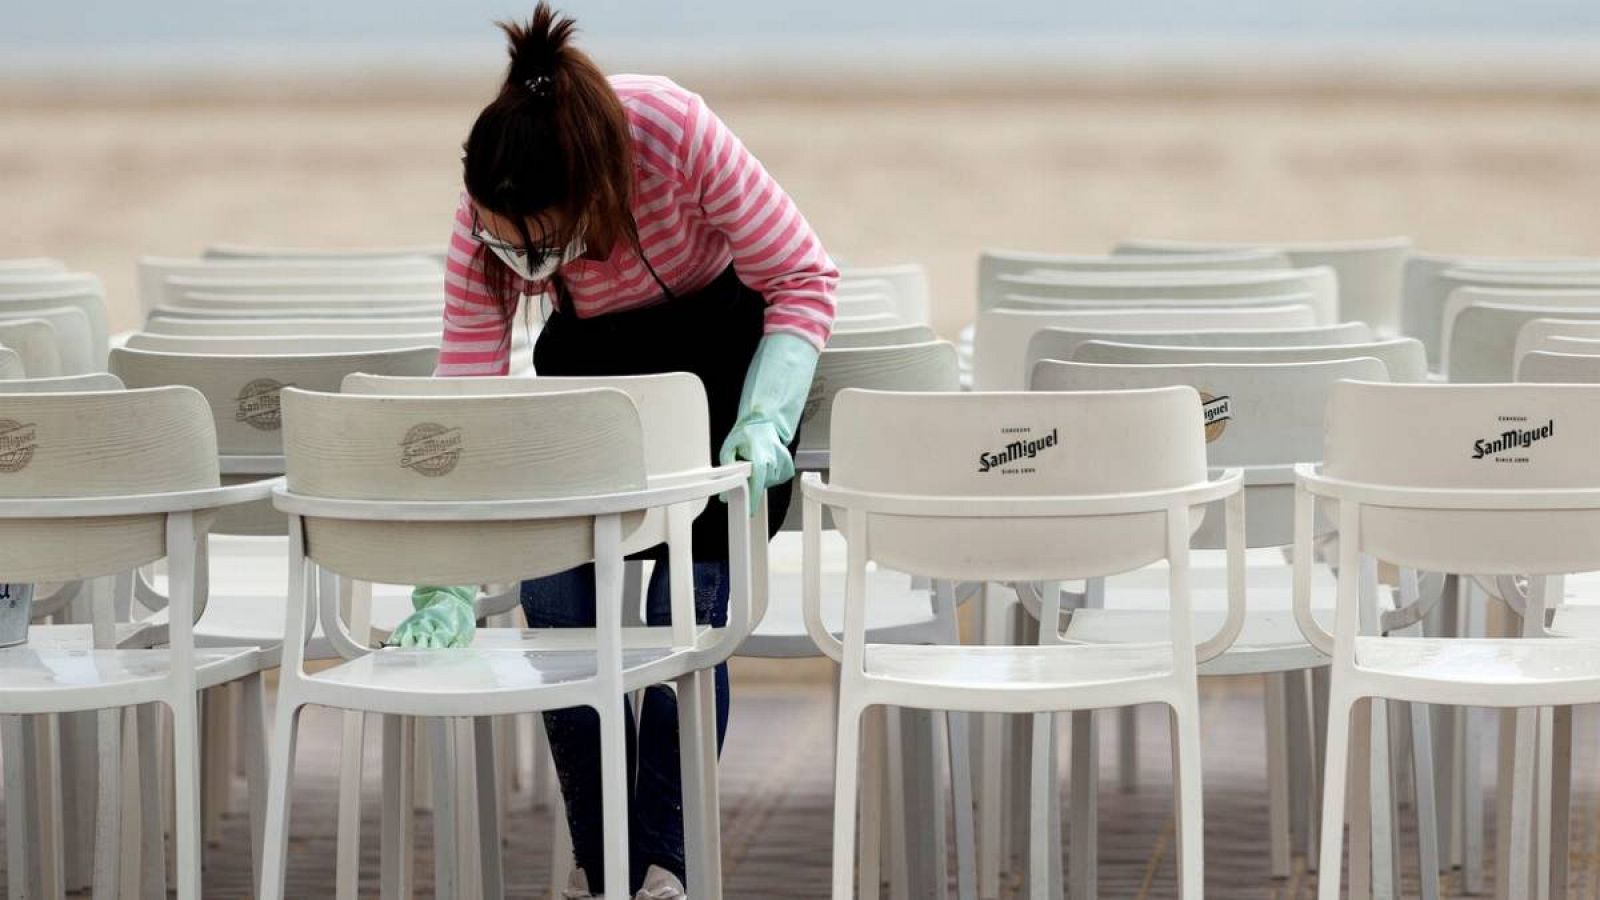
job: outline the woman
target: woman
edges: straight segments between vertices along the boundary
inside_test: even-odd
[[[505,84],[475,122],[464,147],[465,194],[456,216],[447,269],[443,340],[437,374],[447,376],[505,375],[509,370],[510,335],[519,295],[545,295],[553,307],[533,352],[540,375],[623,375],[689,370],[700,377],[707,391],[712,444],[721,462],[749,460],[752,504],[765,491],[771,524],[781,522],[789,501],[797,427],[819,352],[831,332],[838,271],[788,196],[698,96],[659,76],[606,76],[570,42],[574,23],[541,3],[527,24],[503,24],[512,58]],[[631,890],[650,900],[683,897],[684,867],[675,701],[669,689],[650,688],[640,713],[631,814]],[[587,897],[604,892],[597,715],[586,707],[547,713],[545,721],[568,812],[577,866],[568,897]],[[729,597],[725,514],[712,507],[696,520],[693,535],[695,605],[700,623],[724,625]],[[593,627],[593,571],[587,567],[523,583],[522,604],[533,627]],[[471,591],[418,589],[415,612],[391,639],[402,646],[459,646],[471,641]],[[656,626],[670,620],[664,566],[656,566],[647,593],[647,622]],[[727,667],[716,671],[718,735],[725,732],[728,706]]]

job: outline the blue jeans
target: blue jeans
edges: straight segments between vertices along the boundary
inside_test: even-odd
[[[632,715],[627,720],[628,771],[634,776],[629,795],[630,863],[630,895],[638,890],[650,864],[685,878],[684,846],[676,697],[671,690],[659,684],[646,689],[636,735]],[[587,876],[589,888],[595,895],[604,892],[602,786],[598,713],[589,707],[577,707],[544,713],[544,721],[565,804],[576,864]],[[531,627],[593,627],[595,622],[594,566],[586,565],[565,572],[523,582],[521,600]],[[694,563],[694,604],[697,623],[721,627],[726,624],[729,595],[729,570],[727,562]],[[646,592],[646,623],[652,626],[670,625],[670,598],[664,562],[656,564]],[[719,752],[727,723],[729,708],[729,680],[725,663],[715,669],[716,709]]]

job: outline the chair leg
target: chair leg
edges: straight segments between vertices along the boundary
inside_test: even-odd
[[[121,897],[140,897],[142,880],[142,817],[140,813],[142,787],[138,715],[138,707],[124,707],[121,713],[122,756],[120,777],[126,801],[116,815],[120,818],[118,855],[120,866],[118,889],[112,896]]]
[[[1435,812],[1437,800],[1434,761],[1434,743],[1429,706],[1418,703],[1405,704],[1411,718],[1413,764],[1412,768],[1419,847],[1419,880],[1423,900],[1439,900],[1440,851],[1439,820]]]
[[[382,724],[383,770],[383,798],[380,840],[380,896],[386,900],[409,900],[412,894],[413,790],[412,768],[414,744],[413,718],[386,714]]]
[[[1568,893],[1570,822],[1570,800],[1572,765],[1572,731],[1574,708],[1569,706],[1554,707],[1551,740],[1551,807],[1549,813],[1551,824],[1549,850],[1549,900],[1566,900]]]
[[[461,900],[481,900],[482,892],[479,863],[481,852],[477,797],[477,759],[472,718],[455,718],[450,721],[451,738],[453,742],[454,762],[452,776],[456,797],[455,839],[458,869],[457,888]]]
[[[1029,896],[1034,900],[1048,900],[1052,895],[1050,854],[1059,852],[1059,845],[1052,847],[1049,820],[1054,807],[1049,798],[1056,788],[1055,763],[1051,739],[1055,724],[1053,713],[1039,713],[1031,716],[1032,746],[1030,778],[1029,867]],[[1072,786],[1075,802],[1080,787],[1075,781]],[[1074,854],[1073,871],[1076,876],[1079,860]],[[1075,752],[1079,735],[1074,732]],[[1078,834],[1075,828],[1071,833],[1075,840]],[[1076,825],[1076,802],[1074,808]]]
[[[285,893],[286,868],[293,767],[301,708],[296,698],[280,691],[271,742],[269,780],[262,852],[261,879],[262,885],[260,895],[263,900],[282,900]]]
[[[602,788],[603,851],[606,889],[611,896],[626,896],[630,882],[630,850],[627,790],[628,776],[626,761],[626,717],[632,714],[621,696],[607,698],[599,711]]]
[[[201,698],[202,719],[200,723],[202,730],[200,761],[201,804],[203,820],[202,834],[205,845],[216,846],[221,843],[224,816],[228,809],[229,788],[231,783],[232,762],[230,732],[232,728],[231,704],[226,685],[202,691]]]
[[[701,671],[696,677],[696,687],[699,693],[700,746],[704,749],[701,759],[705,774],[702,779],[705,843],[708,862],[706,900],[719,900],[723,895],[720,802],[719,739],[716,712],[716,683],[714,671]]]
[[[1270,673],[1265,676],[1264,708],[1267,771],[1269,850],[1271,874],[1273,878],[1286,879],[1290,874],[1290,825],[1289,742],[1287,732],[1287,712],[1285,694],[1286,675],[1282,673]]]
[[[687,877],[686,887],[695,897],[721,898],[720,840],[713,837],[714,829],[712,819],[720,814],[713,800],[713,784],[717,777],[716,761],[714,692],[711,708],[706,708],[700,682],[713,678],[710,672],[694,672],[678,680],[678,703],[680,746],[680,781],[682,786]],[[709,746],[706,739],[705,718],[713,717]],[[720,838],[720,828],[714,832]]]
[[[1313,762],[1314,771],[1320,774],[1316,782],[1316,810],[1313,814],[1315,849],[1308,854],[1308,871],[1316,873],[1320,864],[1322,839],[1326,836],[1321,832],[1321,799],[1326,793],[1320,776],[1326,768],[1327,729],[1330,713],[1331,679],[1330,669],[1325,666],[1311,671],[1309,675],[1309,685]]]
[[[166,898],[168,884],[166,854],[164,844],[166,794],[165,781],[162,777],[165,742],[163,738],[165,719],[162,708],[158,703],[143,704],[137,711],[141,798],[140,848],[141,896]]]
[[[1371,699],[1371,763],[1368,772],[1368,790],[1370,795],[1372,896],[1375,900],[1395,900],[1397,887],[1396,872],[1397,855],[1394,850],[1398,821],[1395,814],[1395,783],[1389,713],[1393,701]]]
[[[1512,897],[1527,896],[1532,874],[1531,858],[1533,854],[1533,822],[1537,785],[1538,709],[1515,710],[1515,742],[1513,746],[1513,779],[1510,785],[1510,815],[1508,856],[1506,870],[1505,892]]]
[[[884,796],[884,820],[887,825],[884,847],[888,863],[887,880],[890,900],[909,900],[910,865],[908,856],[910,835],[907,820],[907,810],[911,797],[908,789],[908,756],[912,753],[911,742],[906,739],[906,723],[910,710],[886,707],[883,711],[886,737],[884,753],[880,770],[883,774]]]
[[[504,895],[501,834],[499,828],[500,817],[497,784],[495,721],[492,717],[480,716],[472,720],[476,755],[476,795],[481,879],[481,893],[485,900],[501,900]]]
[[[859,752],[862,742],[862,714],[868,710],[841,704],[836,733],[832,881],[832,900],[851,900],[855,880],[854,869]],[[864,899],[878,896],[875,891],[859,895]]]
[[[1371,769],[1373,754],[1371,700],[1355,700],[1347,786],[1349,808],[1348,819],[1348,859],[1349,897],[1353,900],[1368,900],[1372,897],[1373,871],[1372,851],[1373,847],[1372,774]]]
[[[119,892],[121,852],[120,832],[121,828],[122,710],[118,708],[99,710],[97,717],[98,765],[97,801],[95,815],[93,897],[117,897]]]
[[[198,693],[188,692],[172,703],[175,809],[176,816],[173,826],[176,849],[176,868],[177,894],[180,900],[198,900],[201,891],[202,841],[201,826]]]
[[[40,878],[40,897],[56,897],[64,895],[64,858],[63,811],[58,732],[59,715],[31,716],[34,752],[32,768],[37,802],[36,817],[39,839],[37,852]]]
[[[1099,744],[1096,714],[1092,711],[1073,712],[1071,730],[1072,768],[1070,779],[1071,819],[1068,830],[1069,851],[1068,858],[1069,893],[1074,900],[1094,900],[1098,890],[1098,805],[1099,783]]]
[[[1351,720],[1359,707],[1342,696],[1335,695],[1330,697],[1326,727],[1321,825],[1319,830],[1321,839],[1318,869],[1318,900],[1339,900],[1348,770],[1352,733]]]
[[[881,896],[884,816],[888,783],[886,757],[888,719],[894,712],[886,707],[870,707],[861,712],[865,719],[860,738],[862,751],[860,783],[861,791],[859,870],[857,878],[859,896],[875,900]]]
[[[455,772],[453,732],[450,719],[433,718],[429,720],[429,747],[432,777],[434,857],[434,896],[443,900],[456,900],[459,894],[456,830],[457,824],[456,800],[457,796],[452,783]]]
[[[365,728],[365,713],[348,709],[342,715],[336,843],[335,890],[337,900],[356,900],[359,890],[359,877],[361,846],[361,790],[363,775],[363,748]]]
[[[1125,793],[1132,793],[1137,790],[1139,781],[1138,738],[1139,727],[1138,708],[1133,705],[1118,709],[1118,730],[1119,747],[1118,762],[1119,784],[1120,790]]]
[[[0,755],[3,755],[7,833],[7,853],[8,895],[11,900],[22,900],[30,896],[30,872],[32,868],[33,852],[29,840],[33,820],[28,811],[33,786],[27,772],[26,761],[24,717],[19,715],[0,716]]]
[[[251,841],[253,885],[259,894],[261,887],[261,849],[265,839],[267,798],[269,791],[269,763],[267,757],[265,675],[258,673],[244,679],[237,709],[242,719],[240,731],[245,768]]]
[[[64,845],[64,890],[76,893],[92,886],[94,837],[97,831],[96,799],[98,790],[97,781],[102,775],[98,735],[98,716],[96,712],[75,712],[61,715],[59,729],[63,771],[69,775],[61,780],[62,789]]]
[[[972,792],[973,786],[970,756],[971,743],[969,726],[970,716],[962,711],[945,714],[949,751],[953,814],[956,848],[957,900],[974,900],[977,896],[977,883],[975,867],[974,809]]]
[[[1191,695],[1172,707],[1170,716],[1173,750],[1173,773],[1177,812],[1176,842],[1179,895],[1184,900],[1199,900],[1205,896],[1204,882],[1202,758],[1198,702],[1197,696]]]

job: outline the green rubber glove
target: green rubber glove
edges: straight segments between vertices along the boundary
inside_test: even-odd
[[[808,341],[791,334],[778,333],[765,335],[758,344],[743,385],[736,423],[721,447],[719,458],[723,465],[742,459],[751,463],[749,500],[751,516],[755,514],[765,490],[792,478],[795,470],[787,445],[794,437],[810,390],[819,353]]]
[[[391,634],[388,644],[392,646],[420,648],[461,648],[471,644],[476,630],[475,600],[478,590],[476,586],[453,587],[419,586],[412,591],[412,604],[415,611],[397,626]]]

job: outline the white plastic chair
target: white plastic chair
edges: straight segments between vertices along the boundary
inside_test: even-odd
[[[137,332],[126,336],[123,346],[130,349],[164,353],[233,356],[338,354],[439,346],[440,328],[429,331],[407,334],[358,334],[326,335],[322,334],[284,335],[183,336]]]
[[[435,272],[430,274],[338,277],[227,277],[212,275],[169,275],[164,280],[164,302],[179,301],[191,294],[211,294],[247,298],[289,298],[305,296],[378,296],[429,295],[443,298],[443,273]]]
[[[1519,358],[1516,380],[1520,382],[1539,383],[1578,383],[1591,384],[1600,383],[1600,355],[1590,354],[1581,355],[1543,351],[1530,351]]]
[[[103,370],[109,343],[109,330],[104,295],[98,290],[67,289],[0,295],[0,315],[9,318],[47,318],[56,327],[61,343],[62,363],[68,374],[80,374]],[[81,315],[84,325],[77,326],[73,317],[59,315],[61,309],[73,309]],[[82,348],[81,328],[86,328],[88,345],[86,352]]]
[[[148,334],[198,337],[203,336],[348,335],[412,334],[440,331],[441,317],[434,315],[403,318],[374,317],[370,318],[338,317],[312,318],[245,318],[201,319],[153,317],[145,322],[143,329]]]
[[[870,280],[888,283],[892,289],[890,293],[898,308],[899,318],[908,323],[928,323],[931,319],[931,297],[926,270],[920,263],[904,263],[884,266],[844,266],[841,270],[841,284],[857,280]]]
[[[849,331],[832,333],[827,344],[827,349],[843,349],[923,343],[938,339],[931,326],[916,324],[907,324],[872,328],[863,328]]]
[[[96,841],[95,894],[110,896],[118,891],[118,827],[121,709],[157,703],[171,708],[174,725],[177,893],[181,898],[199,898],[201,878],[198,691],[241,680],[256,724],[250,739],[262,740],[260,659],[255,647],[196,648],[191,628],[205,606],[203,544],[214,513],[267,496],[272,483],[219,487],[215,441],[203,399],[191,389],[175,388],[66,394],[36,393],[0,395],[0,418],[27,424],[8,433],[5,471],[0,478],[0,569],[8,580],[35,583],[108,578],[165,556],[172,571],[170,645],[162,649],[120,649],[113,615],[114,591],[98,591],[93,627],[39,628],[25,645],[0,651],[0,712],[12,717],[99,709],[101,814]],[[29,829],[11,819],[13,876],[27,870],[15,857]],[[146,770],[140,804],[160,805],[153,768]],[[252,765],[252,783],[260,790],[264,771]],[[153,766],[153,742],[143,750]],[[259,814],[251,831],[259,834]],[[10,718],[8,732],[21,720]]]
[[[1600,388],[1587,385],[1412,385],[1338,384],[1330,401],[1325,463],[1299,469],[1296,499],[1296,607],[1304,609],[1316,499],[1335,502],[1339,542],[1338,608],[1333,636],[1305,616],[1299,618],[1313,644],[1332,648],[1332,681],[1327,738],[1319,897],[1337,900],[1353,707],[1368,698],[1463,706],[1542,707],[1593,703],[1600,698],[1600,643],[1587,640],[1542,640],[1548,600],[1559,596],[1560,574],[1600,569],[1594,533],[1600,520],[1600,473],[1592,449],[1599,438]],[[1373,559],[1426,570],[1494,576],[1533,575],[1523,616],[1524,639],[1377,638],[1370,580]],[[1508,872],[1510,892],[1522,897],[1532,878],[1529,814],[1536,788],[1530,751],[1537,745],[1538,724],[1532,709],[1517,715],[1519,758],[1515,768]],[[1502,432],[1520,429],[1531,436],[1501,448]],[[1555,846],[1565,849],[1564,828],[1553,836]]]
[[[903,324],[896,314],[881,313],[865,315],[841,315],[836,317],[831,328],[834,334],[865,330],[876,331]]]
[[[1280,254],[1269,250],[1252,249],[1215,253],[1104,256],[1060,254],[1004,250],[983,250],[978,256],[978,292],[980,309],[995,305],[997,280],[1004,275],[1021,275],[1039,272],[1138,272],[1228,270],[1268,270],[1288,268],[1288,260]]]
[[[0,386],[0,393],[70,393],[121,390],[124,386],[118,378],[108,373],[93,373],[83,375],[54,377],[50,378],[24,378],[7,381],[5,385]]]
[[[138,260],[138,298],[141,312],[148,313],[153,307],[176,300],[176,294],[169,293],[165,281],[170,276],[187,276],[217,278],[332,278],[377,276],[428,275],[442,272],[441,261],[421,259],[327,260],[206,259],[146,256]]]
[[[1545,349],[1540,346],[1548,338],[1559,337],[1590,339],[1600,338],[1600,321],[1568,318],[1563,318],[1558,314],[1554,317],[1535,319],[1524,324],[1518,331],[1514,352],[1515,358],[1519,361],[1528,353],[1538,349]]]
[[[850,317],[885,316],[899,321],[899,310],[892,296],[887,293],[865,293],[839,294],[836,298],[836,315]]]
[[[26,378],[26,371],[20,355],[15,351],[0,345],[0,379],[11,380],[19,380]]]
[[[1058,311],[991,309],[980,312],[973,336],[973,386],[980,390],[1021,390],[1027,385],[1027,348],[1034,335],[1043,329],[1056,327],[1083,330],[1100,329],[1137,331],[1194,329],[1290,328],[1314,325],[1314,313],[1308,305],[1295,305],[1279,307],[1079,310]]]
[[[1265,307],[1298,304],[1314,306],[1315,299],[1309,293],[1277,293],[1260,296],[1192,297],[1166,297],[1151,293],[1108,298],[1031,296],[1019,293],[1003,296],[997,308],[1058,310],[1056,309],[1130,309],[1147,308],[1154,309]],[[1030,276],[1022,276],[1016,281],[1019,290],[1034,290],[1022,285],[1022,280]],[[1048,286],[1040,286],[1039,293],[1048,293],[1053,289]]]
[[[39,274],[46,274],[67,271],[66,263],[58,259],[45,257],[34,257],[32,258],[0,258],[0,278],[15,276],[29,276]]]
[[[1410,238],[1398,236],[1372,239],[1305,242],[1225,242],[1137,239],[1119,242],[1113,253],[1155,254],[1238,251],[1253,247],[1282,252],[1294,267],[1328,266],[1337,273],[1340,292],[1340,311],[1342,319],[1366,321],[1386,335],[1399,333],[1403,267],[1412,247]]]
[[[56,377],[62,375],[60,353],[53,325],[48,320],[35,318],[21,319],[10,319],[0,318],[0,346],[4,346],[17,354],[24,369],[34,377]]]
[[[1307,269],[1224,271],[1167,271],[1148,273],[1112,272],[1042,272],[1018,275],[1000,275],[996,281],[996,294],[985,298],[993,303],[1008,295],[1055,299],[1116,300],[1125,299],[1181,300],[1203,298],[1235,299],[1245,297],[1308,293],[1312,295],[1311,303],[1317,314],[1317,324],[1333,324],[1340,321],[1338,284],[1334,271],[1325,266]]]
[[[228,299],[219,300],[191,298],[183,303],[158,305],[149,311],[147,323],[165,319],[221,322],[241,320],[248,321],[263,319],[362,319],[381,318],[390,319],[439,318],[441,307],[437,301],[405,299],[379,305],[353,304],[322,304],[318,305],[241,303]]]
[[[1306,328],[1271,329],[1264,328],[1231,330],[1197,329],[1162,331],[1136,331],[1101,329],[1046,328],[1034,334],[1028,345],[1025,364],[1030,371],[1034,362],[1041,359],[1071,360],[1078,345],[1091,339],[1121,343],[1169,346],[1259,347],[1354,344],[1372,340],[1371,328],[1364,323],[1349,322],[1330,326],[1314,326]]]
[[[1444,274],[1451,270],[1491,272],[1600,272],[1600,259],[1526,259],[1469,257],[1412,252],[1405,262],[1402,280],[1401,333],[1423,340],[1428,351],[1430,366],[1437,367],[1442,356],[1443,311],[1450,292],[1461,285],[1460,279],[1445,280]]]
[[[1144,364],[1183,365],[1213,363],[1253,364],[1282,364],[1368,357],[1377,359],[1384,363],[1392,382],[1421,382],[1427,380],[1425,352],[1420,342],[1410,338],[1391,338],[1359,344],[1274,347],[1245,347],[1159,346],[1092,340],[1081,343],[1074,350],[1072,359],[1077,362],[1131,365]]]
[[[279,262],[364,262],[395,259],[426,259],[441,263],[446,251],[443,246],[423,245],[383,247],[348,248],[292,247],[229,243],[212,243],[205,248],[202,258],[208,261],[233,260],[249,260]]]
[[[1600,320],[1600,293],[1536,297],[1526,293],[1485,292],[1470,288],[1454,292],[1447,306],[1442,372],[1451,382],[1472,383],[1506,382],[1512,379],[1521,328],[1538,319]]]
[[[833,891],[836,900],[852,896],[860,721],[873,705],[1035,714],[1035,744],[1047,739],[1049,715],[1057,711],[1157,702],[1172,708],[1180,881],[1183,897],[1200,897],[1203,889],[1202,823],[1195,643],[1189,628],[1188,543],[1197,506],[1231,497],[1230,511],[1242,513],[1239,473],[1208,482],[1198,395],[1190,388],[1087,394],[913,394],[846,390],[835,399],[832,428],[832,479],[826,484],[813,472],[804,477],[807,623],[817,643],[842,660],[835,786]],[[866,643],[866,567],[870,561],[935,578],[965,581],[1066,580],[1128,570],[1162,558],[1170,559],[1173,613],[1168,640],[1112,648],[1067,646],[1002,647],[880,645]],[[844,639],[832,637],[821,617],[818,543],[824,505],[841,526],[848,545]],[[1036,885],[1043,885],[1049,862],[1048,797],[1033,797],[1031,865]],[[1059,591],[1046,591],[1046,619],[1058,616]],[[1010,450],[1025,443],[1035,457]],[[1229,526],[1242,537],[1242,520]]]
[[[43,321],[50,325],[59,373],[84,374],[100,370],[104,366],[95,362],[94,345],[88,320],[81,309],[69,306],[51,306],[29,302],[13,306],[0,299],[0,323],[32,320]]]
[[[607,790],[604,800],[606,879],[612,885],[628,883],[628,848],[622,738],[625,695],[651,684],[675,680],[679,689],[690,888],[697,896],[721,896],[714,859],[715,733],[709,668],[726,657],[751,626],[749,520],[744,511],[746,465],[656,475],[649,471],[638,411],[629,396],[613,387],[546,394],[434,396],[362,396],[283,392],[289,488],[276,501],[291,517],[291,601],[286,634],[302,634],[312,610],[306,579],[309,564],[359,580],[411,583],[507,583],[596,561],[598,628],[517,632],[497,647],[492,633],[479,632],[477,646],[456,651],[371,650],[350,640],[339,619],[337,600],[320,591],[318,615],[347,663],[311,675],[303,670],[303,646],[286,644],[273,761],[264,896],[281,897],[287,827],[286,808],[298,710],[308,703],[400,715],[477,718],[479,754],[491,746],[483,737],[488,717],[588,705],[599,710]],[[727,628],[695,626],[687,530],[695,508],[727,491],[732,587]],[[673,625],[663,629],[622,627],[622,555],[661,542],[650,521],[664,521],[672,572]],[[480,831],[493,833],[492,762],[478,760]],[[499,895],[499,841],[485,839],[479,847],[486,895]],[[680,433],[703,447],[708,433],[678,410]],[[449,893],[454,875],[449,859],[439,859],[439,892]]]

